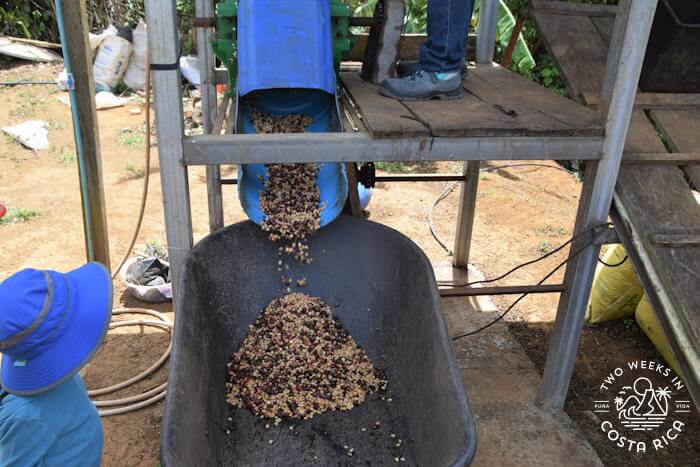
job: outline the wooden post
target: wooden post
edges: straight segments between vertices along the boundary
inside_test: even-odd
[[[212,36],[212,28],[202,28],[197,28],[197,46],[201,84],[200,86],[202,102],[203,122],[203,129],[205,134],[210,134],[214,126],[214,121],[217,111],[217,99],[214,67],[215,69],[215,58],[210,43]],[[220,165],[206,165],[208,204],[210,231],[214,232],[224,226]],[[195,7],[195,17],[212,17],[214,13],[211,0],[196,0]]]
[[[499,5],[499,0],[481,0],[478,18],[477,29],[476,62],[482,64],[492,64],[494,55]]]
[[[607,66],[607,74],[614,73],[614,77],[607,77],[611,83],[605,87],[608,94],[602,100],[610,103],[605,125],[605,136],[601,159],[588,165],[574,234],[584,232],[594,226],[606,222],[609,212],[630,121],[642,64],[656,7],[658,0],[621,0],[614,35],[621,40],[610,47],[619,51],[611,51],[609,57],[618,57],[617,66]],[[573,368],[600,246],[595,244],[586,245],[585,238],[572,244],[572,252],[581,251],[579,255],[569,263],[565,276],[566,291],[562,294],[548,351],[547,359],[539,392],[540,398],[545,404],[557,409],[563,408]]]
[[[84,1],[61,1],[60,8],[64,34],[62,41],[66,70],[72,74],[72,82],[75,87],[71,97],[76,148],[79,158],[79,169],[86,249],[88,261],[97,261],[110,268],[110,257],[99,138],[96,107],[94,98],[95,90],[92,72],[92,55],[88,37],[89,25]]]
[[[403,25],[405,9],[404,0],[379,0],[375,8],[375,22],[370,31],[361,74],[364,79],[377,84],[387,78],[393,77],[395,73],[395,64],[399,57],[399,46]]]
[[[178,64],[179,59],[177,43],[179,42],[175,1],[147,0],[145,4],[149,41],[149,55],[152,66],[152,77],[158,141],[158,147],[166,231],[174,294],[177,293],[178,280],[183,260],[192,245],[191,211],[187,169],[183,162],[182,138],[184,134],[181,83],[181,77]]]
[[[480,169],[480,161],[468,161],[463,164],[463,173],[465,181],[461,182],[459,207],[453,257],[453,264],[455,267],[466,268],[468,267],[476,204]]]

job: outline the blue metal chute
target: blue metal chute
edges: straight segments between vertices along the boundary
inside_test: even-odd
[[[250,118],[252,101],[259,112],[277,115],[305,114],[313,120],[306,130],[310,132],[323,132],[342,131],[336,99],[336,80],[333,64],[330,7],[329,0],[240,0],[238,12],[238,108],[236,130],[241,133],[256,133]],[[348,190],[344,165],[337,163],[320,163],[317,181],[321,197],[321,226],[328,224],[340,214],[345,204]],[[260,208],[260,198],[267,175],[264,164],[249,164],[238,167],[238,192],[242,207],[251,220],[260,224],[265,217]]]

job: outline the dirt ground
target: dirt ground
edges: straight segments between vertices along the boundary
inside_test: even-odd
[[[40,118],[49,124],[50,149],[33,154],[4,135],[0,140],[0,201],[8,207],[36,210],[38,216],[28,221],[0,225],[0,280],[24,267],[70,270],[85,261],[79,188],[70,110],[56,99],[62,94],[52,85],[0,87],[0,100],[6,110],[0,114],[0,127]],[[525,166],[495,170],[481,174],[471,261],[489,278],[555,248],[571,235],[581,184],[562,170]],[[136,103],[98,113],[113,268],[119,262],[133,230],[143,184],[143,114],[130,113],[141,106]],[[566,411],[583,429],[606,464],[623,465],[631,459],[603,442],[588,414],[597,383],[615,364],[642,358],[659,358],[640,330],[626,321],[586,328]],[[372,220],[391,226],[413,239],[435,263],[449,260],[449,256],[431,237],[427,222],[427,211],[446,185],[442,183],[400,183],[377,186],[370,207]],[[151,365],[167,349],[168,333],[149,327],[127,327],[110,332],[102,349],[85,370],[85,381],[89,388],[103,387],[127,379]],[[105,438],[104,465],[157,465],[162,402],[138,412],[104,419]],[[540,371],[546,354],[547,339],[556,311],[558,295],[537,295],[526,298],[505,319]],[[140,249],[147,242],[166,245],[156,147],[153,148],[150,192],[144,224],[136,246]],[[189,169],[195,241],[208,234],[204,169]],[[696,465],[700,437],[693,431],[671,447],[658,462],[667,465]],[[436,209],[433,217],[438,234],[451,246],[455,228],[459,190],[454,190]],[[53,79],[58,70],[51,66],[22,65],[0,70],[0,81]],[[564,258],[563,252],[510,276],[508,284],[535,283]],[[142,304],[129,297],[121,280],[115,281],[115,307],[144,306],[160,310],[172,320],[171,305],[151,306]],[[224,186],[226,223],[245,219],[232,186]],[[146,381],[109,397],[117,398],[151,389],[167,379],[167,368],[162,368]],[[459,171],[457,164],[423,164],[416,171]],[[511,301],[508,297],[495,301],[503,309]],[[506,163],[483,164],[484,168],[506,165]],[[561,271],[550,280],[554,283],[562,279]]]

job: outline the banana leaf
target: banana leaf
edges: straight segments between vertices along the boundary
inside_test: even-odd
[[[511,35],[516,23],[516,19],[508,7],[503,0],[499,0],[499,9],[497,27],[497,41],[504,50],[509,42]],[[521,32],[519,36],[512,54],[512,63],[520,70],[530,70],[535,67],[536,63]],[[475,15],[479,10],[480,0],[474,0],[474,9]]]

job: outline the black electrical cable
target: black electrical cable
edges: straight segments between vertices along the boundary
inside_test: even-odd
[[[428,222],[430,231],[433,237],[444,250],[451,256],[453,253],[439,237],[435,229],[432,221],[432,217],[434,210],[438,203],[448,196],[459,184],[461,182],[456,182],[449,186],[436,198],[428,212]]]
[[[605,266],[612,268],[618,267],[625,263],[627,261],[628,257],[628,255],[624,255],[626,256],[619,262],[615,264],[609,264],[604,261],[600,258],[598,258],[598,262],[604,265]]]
[[[428,223],[431,234],[436,241],[445,251],[449,256],[453,256],[453,251],[440,239],[434,227],[432,220],[433,213],[438,204],[452,192],[461,182],[455,182],[455,183],[446,188],[435,200],[428,211]],[[519,163],[517,164],[510,164],[483,168],[478,172],[491,172],[501,169],[527,166],[551,168],[565,172],[569,174],[573,174],[575,173],[562,167],[538,163]]]
[[[457,287],[464,287],[479,284],[483,284],[495,282],[501,280],[520,269],[543,260],[557,253],[563,249],[568,245],[577,239],[594,231],[599,228],[611,226],[613,224],[607,223],[603,223],[594,226],[587,230],[573,236],[563,244],[551,251],[537,258],[516,266],[501,275],[491,279],[462,283],[454,283],[447,281],[438,281],[438,285]]]
[[[481,332],[499,322],[524,298],[530,294],[528,293],[523,293],[501,314],[497,318],[485,325],[475,330],[453,337],[452,342]],[[536,285],[541,285],[549,278],[553,275],[563,266],[572,259],[576,258],[580,254],[593,243],[592,239],[560,263],[542,279]],[[584,233],[592,232],[597,226],[590,229]]]

